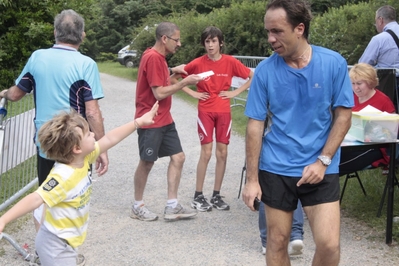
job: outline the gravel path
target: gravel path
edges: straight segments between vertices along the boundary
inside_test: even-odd
[[[222,194],[231,207],[230,211],[213,211],[206,213],[200,213],[193,219],[167,223],[163,219],[163,212],[166,201],[166,171],[169,159],[159,159],[150,174],[144,197],[147,206],[161,217],[158,221],[144,222],[129,218],[130,208],[133,201],[133,175],[138,160],[137,134],[135,133],[109,151],[110,165],[108,173],[102,177],[95,177],[91,207],[91,217],[87,239],[79,251],[85,255],[88,266],[129,265],[265,265],[265,260],[261,253],[261,247],[257,225],[257,213],[249,210],[241,199],[237,199],[242,167],[244,162],[244,139],[236,135],[232,135],[225,177],[222,190]],[[399,265],[399,248],[397,244],[391,247],[387,246],[382,240],[374,241],[368,240],[372,230],[348,218],[342,218],[341,247],[341,265]],[[188,207],[194,192],[196,166],[200,150],[196,129],[196,108],[174,97],[172,111],[186,156],[179,192],[179,202]],[[130,120],[134,114],[135,83],[130,81],[101,73],[105,96],[100,102],[104,117],[107,131]],[[0,265],[28,265],[6,241],[0,239]],[[292,265],[311,265],[314,247],[308,223],[305,219],[305,247],[303,255],[291,258]],[[10,234],[21,244],[26,243],[33,248],[35,234],[31,220],[27,219],[18,232]],[[209,198],[212,192],[215,160],[212,156],[204,186],[204,195]]]

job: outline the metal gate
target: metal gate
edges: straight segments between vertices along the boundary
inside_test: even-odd
[[[36,166],[36,147],[33,140],[35,131],[33,122],[34,114],[34,103],[32,94],[28,94],[17,102],[11,102],[7,103],[3,98],[0,104],[0,212],[7,207],[32,188],[37,183]]]
[[[241,61],[245,66],[249,67],[254,73],[256,66],[264,59],[268,57],[247,56],[232,56]],[[244,92],[243,92],[239,95],[238,96],[233,98],[233,102],[230,107],[239,106],[245,107],[246,97],[247,99],[248,90]],[[231,85],[233,90],[239,87],[246,82],[246,80],[241,78],[235,77],[233,77],[232,80],[232,85]]]

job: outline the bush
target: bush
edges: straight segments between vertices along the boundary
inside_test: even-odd
[[[265,10],[265,4],[261,1],[254,2],[234,3],[229,7],[221,9],[214,9],[210,14],[200,14],[193,10],[184,14],[178,13],[173,13],[166,19],[161,16],[154,16],[146,20],[142,25],[151,25],[156,24],[162,21],[169,21],[178,25],[181,31],[181,40],[182,46],[176,54],[167,56],[168,64],[173,66],[189,62],[205,53],[205,49],[200,43],[200,37],[203,30],[208,26],[215,26],[219,28],[223,31],[225,40],[222,52],[228,54],[254,56],[269,56],[272,52],[270,46],[267,41],[267,36],[263,28],[263,18]],[[154,29],[141,33],[139,38],[137,38],[133,45],[140,55],[146,48],[153,45],[155,41],[154,33]]]
[[[118,61],[116,59],[116,55],[113,53],[107,53],[101,52],[99,56],[96,59],[96,61],[101,62],[112,61],[116,61],[114,62]]]

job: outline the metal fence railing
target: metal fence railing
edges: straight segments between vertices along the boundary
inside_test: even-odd
[[[264,59],[268,57],[247,56],[232,56],[241,61],[245,66],[249,67],[254,73],[256,66]],[[245,107],[246,98],[248,91],[245,91],[238,96],[234,98],[233,97],[233,102],[230,107],[239,106]],[[239,87],[244,83],[247,81],[245,80],[237,77],[233,77],[232,81],[232,85],[231,85],[233,90]]]
[[[33,122],[34,112],[34,106],[33,95],[29,94],[17,102],[10,102],[6,104],[4,100],[2,102],[6,111],[7,109],[7,115],[3,117],[2,112],[0,112],[0,202],[0,211],[2,211],[28,191],[37,183],[36,166],[36,147],[33,140],[35,130]]]

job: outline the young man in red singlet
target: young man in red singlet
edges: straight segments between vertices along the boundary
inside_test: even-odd
[[[195,59],[186,65],[184,69],[188,74],[198,74],[210,71],[214,73],[196,84],[196,92],[187,87],[181,89],[191,96],[199,100],[198,105],[198,133],[201,145],[201,152],[199,161],[197,166],[196,183],[196,188],[193,200],[191,206],[199,211],[210,211],[212,207],[222,210],[229,210],[229,205],[225,203],[220,194],[226,166],[227,156],[227,145],[229,144],[231,128],[231,120],[230,99],[236,96],[243,91],[249,88],[253,73],[250,69],[243,65],[240,61],[229,55],[222,54],[221,50],[224,43],[224,39],[222,31],[216,27],[210,26],[205,29],[201,36],[201,44],[205,47],[207,54]],[[209,204],[203,193],[203,187],[208,164],[212,154],[214,131],[216,140],[216,164],[214,190]],[[233,75],[247,80],[242,86],[232,92],[230,89]],[[179,74],[172,75],[172,83],[177,81],[182,76]]]

